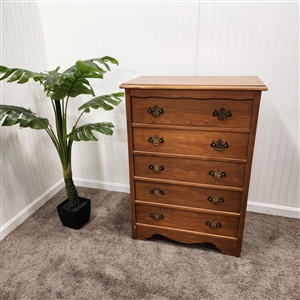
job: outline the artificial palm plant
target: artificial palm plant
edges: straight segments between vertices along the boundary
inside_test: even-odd
[[[90,112],[91,108],[96,109],[101,108],[105,110],[110,110],[121,103],[124,93],[120,92],[99,96],[95,96],[93,88],[88,79],[103,79],[103,75],[110,70],[109,63],[118,65],[118,61],[110,56],[106,56],[101,58],[95,58],[82,61],[78,60],[75,65],[61,73],[57,71],[61,68],[59,67],[52,71],[38,73],[23,69],[17,68],[9,68],[5,66],[0,66],[0,70],[1,80],[7,79],[7,82],[15,82],[21,84],[27,83],[31,79],[41,84],[47,97],[49,97],[55,119],[55,130],[50,124],[48,119],[39,117],[29,109],[11,105],[0,105],[0,125],[5,126],[10,126],[18,124],[21,128],[42,129],[46,131],[54,145],[61,162],[68,200],[69,207],[74,207],[78,205],[79,200],[77,191],[72,178],[71,156],[73,141],[98,141],[93,132],[94,131],[107,135],[112,135],[114,125],[110,122],[91,123],[83,125],[78,125],[83,114]],[[94,97],[82,105],[78,109],[80,113],[74,125],[69,132],[67,128],[68,106],[70,99],[85,94],[91,95]]]

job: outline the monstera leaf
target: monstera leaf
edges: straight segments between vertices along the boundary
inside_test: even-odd
[[[107,70],[110,71],[110,66],[106,63],[110,62],[110,63],[118,65],[118,61],[115,59],[109,56],[105,56],[101,58],[95,58],[82,61],[85,65],[85,73],[91,71],[90,74],[87,74],[86,78],[103,78],[102,74],[106,72],[95,63],[94,64],[95,61],[99,63],[100,64],[104,65]],[[75,65],[66,70],[64,73],[72,73],[77,72],[78,67],[76,63]],[[97,69],[99,73],[97,76]],[[78,73],[75,75],[79,75]]]
[[[116,106],[120,104],[122,101],[121,97],[125,95],[122,91],[118,93],[113,93],[109,95],[104,95],[96,97],[85,103],[83,105],[78,108],[78,110],[84,110],[84,112],[89,113],[91,108],[95,109],[102,108],[105,110],[112,110],[114,107],[112,105]]]
[[[57,72],[60,68],[59,66],[55,70],[44,73],[36,73],[23,69],[11,68],[11,69],[4,66],[0,66],[0,74],[4,74],[0,79],[1,80],[8,78],[8,82],[18,81],[16,83],[25,83],[31,78],[35,81],[39,81],[43,84],[47,96],[54,100],[61,100],[67,97],[75,97],[84,94],[90,94],[94,96],[94,91],[87,78],[102,78],[106,71],[99,66],[96,62],[104,66],[109,72],[110,69],[107,63],[109,62],[118,65],[118,61],[112,57],[106,56],[105,57],[86,60],[78,60],[73,66],[62,73]]]
[[[94,92],[92,87],[89,82],[86,78],[103,78],[103,76],[106,71],[99,67],[95,62],[97,62],[104,65],[107,70],[111,70],[110,69],[107,63],[108,62],[119,65],[116,59],[106,56],[105,57],[86,60],[82,61],[78,60],[75,65],[70,68],[62,73],[59,81],[49,88],[47,95],[51,98],[55,100],[60,100],[66,97],[75,97],[79,95],[86,94],[90,94],[94,96]],[[52,77],[57,74],[53,73],[48,75],[45,79],[50,76]]]
[[[69,135],[72,140],[77,141],[98,141],[98,140],[92,131],[96,131],[103,134],[108,135],[113,135],[113,130],[111,129],[115,127],[114,126],[111,122],[102,122],[100,123],[93,123],[84,125],[76,128],[72,130],[72,131]]]
[[[4,74],[0,79],[1,80],[5,79],[9,77],[10,77],[8,81],[8,82],[12,82],[17,81],[17,83],[24,83],[28,82],[31,78],[35,81],[39,81],[43,79],[44,75],[42,73],[38,73],[23,69],[12,68],[8,68],[4,66],[0,66],[0,74]]]
[[[7,105],[0,105],[0,124],[3,126],[12,126],[18,124],[19,124],[21,128],[42,129],[47,129],[49,125],[49,123],[48,119],[38,117],[29,109],[22,107]]]

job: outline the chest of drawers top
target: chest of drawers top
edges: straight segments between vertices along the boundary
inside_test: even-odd
[[[181,90],[179,89],[188,90],[237,90],[266,91],[267,88],[263,82],[256,76],[142,76],[135,79],[129,81],[120,85],[121,88],[130,89],[163,89]]]

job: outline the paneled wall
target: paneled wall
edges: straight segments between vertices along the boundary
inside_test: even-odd
[[[151,2],[103,1],[62,2],[38,1],[38,3],[3,3],[3,64],[14,64],[37,70],[54,68],[59,65],[65,70],[77,60],[109,55],[118,59],[121,66],[112,68],[112,72],[106,74],[104,81],[94,83],[97,95],[117,91],[121,83],[141,75],[258,75],[270,89],[263,93],[249,197],[249,209],[292,216],[299,215],[299,3],[283,2],[179,2],[155,1]],[[43,174],[51,165],[56,164],[56,155],[48,144],[44,134],[4,128],[1,133],[3,201],[5,205],[3,224],[13,218],[22,207],[45,192],[59,181],[60,175],[55,169],[35,187],[31,186],[33,174]],[[116,127],[113,137],[99,136],[99,142],[79,143],[74,145],[73,170],[78,183],[82,185],[128,191],[127,145],[125,107],[124,103],[112,112],[96,111],[85,116],[85,121],[112,121]],[[31,85],[28,91],[21,90],[14,85],[13,89],[3,91],[18,101],[47,115],[47,110],[44,105],[28,102],[27,94],[40,95]],[[26,187],[27,200],[19,207],[20,192],[11,186],[15,180],[22,189]],[[81,97],[73,103],[71,120],[78,114],[77,107],[89,97]],[[16,150],[21,142],[26,151]],[[15,199],[10,204],[6,204],[8,197]],[[51,158],[49,162],[44,155]]]
[[[268,87],[268,91],[263,93],[249,198],[250,204],[261,203],[266,207],[266,212],[271,211],[273,206],[279,206],[299,208],[299,44],[299,3],[281,2],[208,2],[158,2],[78,3],[41,3],[40,7],[49,63],[55,68],[55,63],[63,61],[67,65],[80,58],[110,54],[120,60],[120,67],[114,69],[108,78],[108,90],[114,90],[120,83],[141,75],[258,75]],[[89,157],[85,168],[81,162],[75,172],[79,178],[127,184],[127,156],[124,107],[120,107],[112,116],[103,116],[114,120],[118,126],[114,139],[104,139],[105,143],[104,148],[101,144],[79,145],[75,152],[75,157],[79,159],[86,153],[98,153],[96,160],[99,170],[92,170],[88,167],[95,158]],[[114,168],[110,168],[110,156],[113,152],[118,161]],[[51,25],[51,14],[55,12],[57,22]],[[67,27],[60,27],[63,22],[68,23]],[[104,85],[98,85],[105,89]]]
[[[239,3],[226,3],[221,4],[201,3],[200,8],[199,38],[198,42],[199,46],[198,71],[199,75],[207,74],[234,75],[258,75],[270,89],[263,94],[259,121],[249,197],[250,202],[299,208],[299,3],[265,3]]]
[[[53,149],[45,132],[28,129],[20,129],[17,125],[10,127],[0,127],[1,133],[1,218],[1,237],[5,236],[12,226],[13,228],[40,206],[54,192],[58,190],[61,173],[57,154]],[[1,23],[2,35],[1,40],[2,44],[1,63],[6,66],[23,68],[35,71],[48,70],[47,60],[39,12],[37,4],[31,3],[3,3]],[[42,87],[35,83],[20,85],[13,83],[1,82],[1,104],[19,105],[30,109],[43,117],[53,117],[49,114],[50,104],[49,100],[44,97]]]

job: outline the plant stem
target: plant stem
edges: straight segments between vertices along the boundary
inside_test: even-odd
[[[83,111],[79,116],[77,120],[76,121],[75,125],[73,126],[74,130],[76,128],[79,121],[81,117],[85,111]]]
[[[54,100],[56,109],[56,114],[57,116],[59,129],[61,134],[62,134],[62,118],[61,105],[59,100]]]
[[[68,164],[68,166],[66,170],[63,170],[63,175],[65,183],[66,191],[69,201],[68,200],[69,204],[70,207],[74,207],[78,205],[79,200],[78,197],[78,193],[73,181],[72,177],[72,173],[71,164]]]

